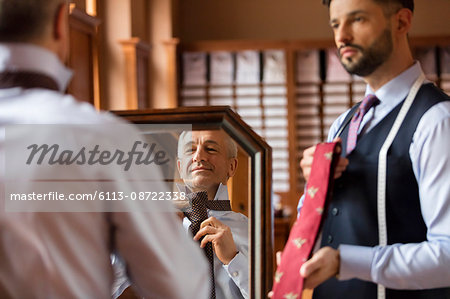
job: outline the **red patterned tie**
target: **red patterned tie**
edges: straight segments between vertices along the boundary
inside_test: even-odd
[[[292,228],[287,242],[283,251],[280,263],[276,272],[274,280],[273,299],[285,298],[289,299],[300,298],[303,288],[303,277],[301,277],[299,271],[304,262],[308,259],[314,246],[320,226],[323,213],[328,195],[328,190],[332,188],[334,170],[337,159],[337,143],[323,143],[317,145],[314,155],[310,176],[308,182],[303,205],[299,216]]]
[[[347,155],[351,153],[351,152],[356,146],[358,131],[362,120],[364,116],[367,112],[378,100],[376,96],[371,93],[364,98],[357,111],[353,117],[350,123],[348,134],[347,143]]]

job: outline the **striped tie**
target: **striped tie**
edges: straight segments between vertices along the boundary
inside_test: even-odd
[[[366,96],[360,105],[357,111],[353,117],[350,123],[348,134],[347,143],[347,155],[349,155],[356,146],[358,131],[362,120],[364,116],[367,112],[374,104],[378,102],[378,100],[376,96],[372,94]]]

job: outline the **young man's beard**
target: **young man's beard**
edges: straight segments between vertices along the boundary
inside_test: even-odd
[[[367,76],[371,74],[381,65],[388,59],[392,52],[393,48],[392,35],[390,29],[385,29],[382,33],[370,46],[365,49],[358,45],[349,44],[345,45],[359,49],[363,53],[359,60],[355,61],[351,59],[347,60],[343,60],[340,54],[340,50],[338,53],[341,63],[347,71],[351,74],[357,75],[363,77]]]

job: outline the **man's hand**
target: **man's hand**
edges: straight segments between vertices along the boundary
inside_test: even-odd
[[[276,260],[277,268],[280,264],[281,260],[282,251],[277,251],[276,254]],[[272,298],[273,296],[273,290],[272,290],[270,291],[269,292],[267,296],[269,297],[267,298]]]
[[[304,150],[302,160],[301,158],[300,164],[305,180],[308,181],[311,172],[311,168],[316,147],[315,145]],[[344,158],[340,156],[336,167],[334,177],[335,179],[340,177],[345,170],[348,164],[349,163],[347,158]],[[341,142],[341,139],[338,137],[333,140],[333,142]],[[339,155],[341,150],[341,149],[339,147],[338,152]]]
[[[229,263],[236,255],[238,253],[230,228],[218,220],[214,217],[210,217],[201,223],[200,229],[194,237],[194,240],[198,240],[204,236],[199,247],[204,248],[207,243],[212,241],[213,248],[218,259],[225,265],[229,264]]]
[[[300,275],[305,278],[304,283],[304,288],[308,289],[312,289],[316,287],[325,281],[339,273],[340,262],[340,258],[339,251],[334,249],[330,247],[324,247],[317,251],[309,260],[304,263],[300,269]]]

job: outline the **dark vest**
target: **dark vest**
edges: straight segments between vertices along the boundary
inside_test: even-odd
[[[328,246],[336,248],[341,244],[368,246],[372,247],[378,245],[377,194],[376,188],[377,182],[378,160],[379,152],[394,122],[403,102],[402,102],[379,123],[366,134],[359,139],[356,147],[348,157],[349,164],[342,177],[336,180],[333,192],[333,198],[329,205],[324,222],[321,247]],[[420,89],[401,127],[388,152],[386,207],[388,238],[388,244],[399,243],[418,243],[426,240],[427,229],[421,214],[417,182],[414,175],[409,154],[409,149],[413,135],[421,118],[426,111],[437,103],[450,100],[449,96],[439,90],[433,84],[425,84]],[[332,299],[336,298],[349,299],[377,299],[377,284],[356,279],[341,281],[332,278],[321,285],[314,290],[314,299]],[[445,298],[450,298],[450,289],[412,290],[405,291],[386,289],[386,299]],[[343,153],[346,153],[346,144],[348,129],[348,124],[341,135],[343,142]]]

